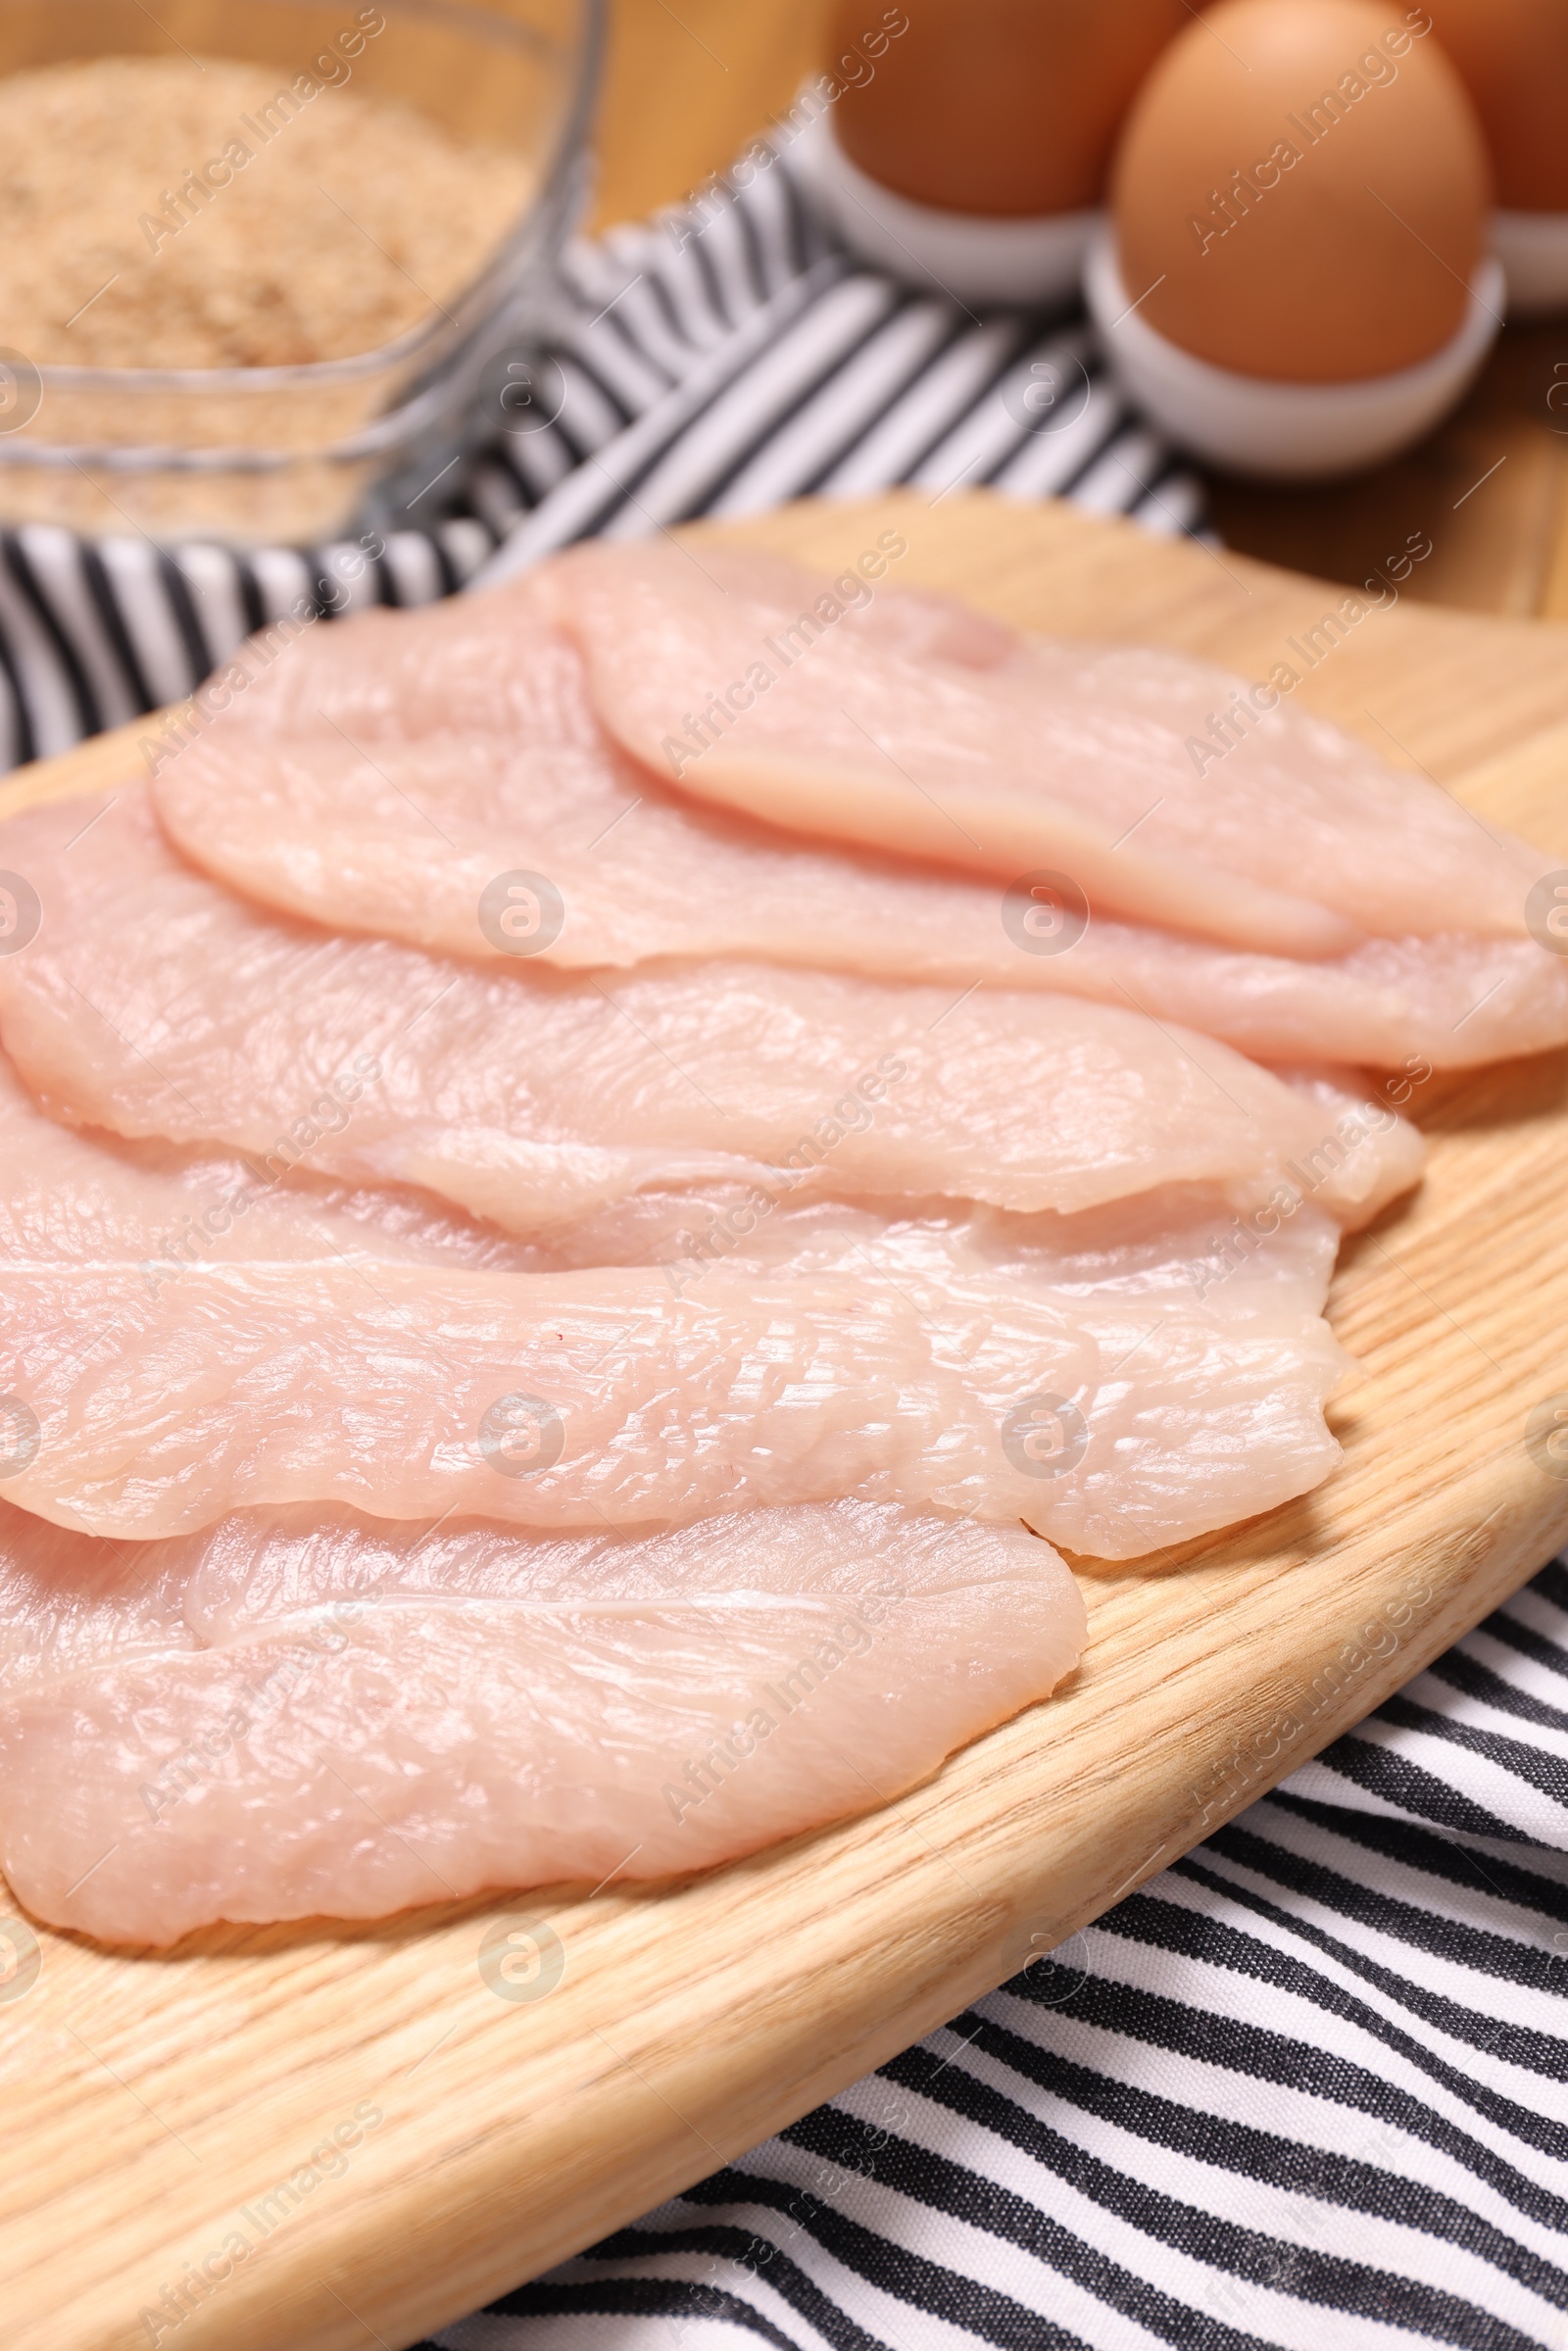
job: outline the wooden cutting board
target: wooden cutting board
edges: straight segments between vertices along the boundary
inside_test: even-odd
[[[0,1977],[0,2305],[7,2351],[395,2351],[707,2174],[912,2040],[1116,1900],[1359,1717],[1523,1581],[1568,1535],[1568,1491],[1526,1443],[1531,1413],[1568,1386],[1568,1054],[1423,1085],[1409,1106],[1433,1142],[1422,1193],[1344,1249],[1329,1311],[1367,1375],[1333,1410],[1347,1461],[1325,1490],[1180,1558],[1082,1572],[1093,1627],[1085,1664],[1062,1693],[956,1756],[932,1782],[872,1815],[703,1879],[654,1889],[569,1887],[432,1909],[372,1926],[208,1932],[167,1955],[121,1956],[40,1930],[37,1981]],[[1020,623],[1192,648],[1261,677],[1341,604],[1345,591],[1112,521],[977,497],[798,508],[733,533],[837,569],[892,528],[908,543],[891,576],[954,589]],[[1568,854],[1568,628],[1465,616],[1395,601],[1324,632],[1300,698],[1457,790],[1470,805]],[[0,810],[136,773],[141,726],[21,775],[0,792]],[[509,1918],[521,1935],[520,1999],[490,1989],[480,1943]],[[177,2324],[161,2296],[207,2270]],[[340,2125],[347,2152],[310,2164]]]

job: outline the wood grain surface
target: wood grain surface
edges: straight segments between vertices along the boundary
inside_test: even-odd
[[[1318,1494],[1175,1556],[1102,1570],[1080,1561],[1093,1628],[1084,1665],[1061,1693],[956,1756],[930,1783],[871,1815],[701,1879],[644,1890],[558,1887],[355,1926],[207,1932],[166,1956],[114,1955],[40,1929],[41,1972],[21,1998],[0,1979],[0,2082],[8,2159],[0,2171],[0,2302],[7,2351],[282,2351],[397,2350],[713,2169],[903,2046],[1102,1910],[1373,1706],[1525,1578],[1568,1533],[1568,1485],[1544,1473],[1525,1444],[1528,1414],[1568,1384],[1567,1055],[1426,1083],[1409,1106],[1432,1138],[1431,1171],[1419,1195],[1344,1249],[1329,1311],[1365,1375],[1332,1409],[1347,1460]],[[795,510],[734,533],[837,568],[892,525],[909,545],[893,576],[944,585],[1025,624],[1198,648],[1258,675],[1341,595],[1323,584],[1070,512],[956,498]],[[1398,605],[1356,623],[1303,683],[1302,698],[1568,857],[1568,629]],[[564,1959],[560,1983],[541,1998],[501,1998],[479,1974],[480,1938],[505,1918]],[[135,728],[15,779],[0,808],[135,772]],[[355,2142],[338,2165],[309,2161],[339,2125]]]

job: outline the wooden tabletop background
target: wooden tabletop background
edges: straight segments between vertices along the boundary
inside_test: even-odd
[[[1435,553],[1407,581],[1406,594],[1425,601],[1520,617],[1568,618],[1568,323],[1505,330],[1471,397],[1441,429],[1407,456],[1347,483],[1293,491],[1210,478],[1211,514],[1224,541],[1237,549],[1300,570],[1358,584],[1414,531],[1429,535]],[[611,0],[611,45],[598,131],[600,173],[596,225],[634,219],[692,190],[788,104],[803,78],[822,63],[830,0]]]

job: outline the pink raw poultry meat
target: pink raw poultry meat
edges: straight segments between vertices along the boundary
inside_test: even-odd
[[[1322,1110],[1219,1043],[1075,998],[889,986],[827,973],[725,962],[619,976],[609,986],[537,971],[483,972],[381,940],[342,937],[261,913],[176,857],[134,786],[96,815],[87,802],[32,810],[0,828],[0,862],[29,880],[42,905],[42,928],[26,948],[0,960],[0,1034],[30,1085],[71,1116],[125,1134],[225,1144],[362,1181],[418,1184],[515,1231],[540,1231],[641,1189],[792,1170],[808,1186],[841,1194],[970,1197],[1016,1210],[1073,1210],[1173,1182],[1211,1183],[1265,1198],[1289,1161],[1310,1162],[1325,1139]],[[1395,1121],[1325,1174],[1319,1199],[1346,1222],[1362,1222],[1416,1178],[1420,1144]],[[379,1065],[350,1117],[334,1104],[340,1072]]]
[[[1343,956],[1310,962],[1239,952],[1160,929],[1095,916],[1084,925],[1058,890],[1005,892],[981,882],[790,842],[680,797],[604,751],[457,734],[363,748],[328,728],[277,740],[220,729],[165,767],[155,788],[158,810],[179,848],[215,877],[281,911],[485,963],[515,962],[518,946],[480,911],[498,875],[539,874],[560,899],[560,932],[537,924],[521,943],[545,965],[612,970],[666,958],[746,956],[877,977],[1076,994],[1197,1028],[1261,1059],[1287,1060],[1312,1054],[1396,1068],[1418,1055],[1438,1066],[1467,1066],[1568,1042],[1568,965],[1531,941],[1447,933],[1435,938],[1368,939]]]
[[[593,717],[581,661],[550,615],[559,599],[550,570],[431,615],[366,614],[319,643],[298,643],[231,711],[176,757],[160,754],[155,798],[178,846],[216,877],[284,911],[483,962],[523,952],[563,968],[621,968],[661,958],[744,956],[898,978],[1079,994],[1199,1029],[1266,1061],[1317,1056],[1397,1067],[1416,1056],[1449,1067],[1546,1049],[1568,1040],[1568,965],[1531,940],[1459,932],[1366,939],[1341,955],[1310,961],[1246,952],[1097,912],[1086,924],[1069,892],[998,885],[840,846],[831,851],[689,796],[621,754]],[[946,600],[884,591],[843,624],[898,658],[1048,672],[1055,656]],[[1070,649],[1079,688],[1151,723],[1191,697],[1225,700],[1221,674],[1166,654],[1089,646]],[[791,566],[708,549],[702,563],[725,588],[787,611],[809,605],[818,587]],[[498,876],[543,875],[560,912],[518,941],[480,915]],[[1297,762],[1338,773],[1354,756],[1332,730],[1293,720]],[[1275,827],[1293,801],[1291,777],[1273,776]]]
[[[1296,1205],[1268,1281],[1225,1279],[1226,1246],[1194,1227],[1200,1205],[1133,1235],[1120,1261],[1108,1211],[1089,1238],[1009,1221],[998,1243],[928,1217],[887,1226],[846,1210],[842,1231],[797,1228],[734,1262],[512,1271],[492,1241],[393,1200],[318,1198],[219,1158],[161,1165],[149,1150],[96,1142],[45,1119],[8,1077],[0,1096],[0,1480],[9,1498],[60,1524],[102,1535],[146,1539],[197,1529],[235,1507],[335,1501],[386,1518],[434,1518],[451,1509],[532,1526],[626,1525],[849,1495],[1025,1520],[1081,1552],[1131,1556],[1267,1508],[1320,1482],[1339,1454],[1321,1413],[1348,1361],[1319,1316],[1332,1225],[1306,1202]]]
[[[115,1941],[165,1944],[211,1921],[375,1915],[500,1886],[655,1877],[703,1868],[894,1796],[981,1731],[1046,1695],[1075,1664],[1087,1631],[1083,1600],[1060,1558],[1033,1536],[841,1501],[718,1518],[676,1533],[537,1537],[453,1521],[436,1530],[367,1522],[343,1511],[239,1515],[177,1543],[120,1545],[66,1534],[0,1503],[0,1856],[9,1885],[36,1916]]]
[[[1003,1294],[956,1319],[947,1365],[909,1301],[858,1272],[760,1283],[719,1275],[685,1298],[655,1268],[587,1268],[568,1274],[514,1274],[425,1262],[416,1245],[380,1246],[373,1225],[350,1225],[232,1167],[178,1180],[42,1118],[10,1079],[0,1102],[4,1139],[0,1227],[0,1394],[7,1397],[8,1497],[62,1523],[103,1534],[156,1537],[201,1526],[235,1505],[339,1500],[387,1517],[420,1518],[459,1508],[536,1525],[624,1524],[906,1485],[962,1506],[994,1488],[996,1516],[1015,1516],[1038,1498],[1004,1455],[1000,1432],[1012,1396],[986,1394],[991,1379],[1090,1398],[1095,1347],[1048,1305],[1010,1311]]]
[[[1321,1053],[1327,1031],[1418,1048],[1386,956],[1376,1003],[1367,944],[1303,980],[1307,967],[1095,918],[1087,984],[1053,995],[996,986],[1004,967],[962,924],[984,892],[771,839],[665,789],[643,795],[662,847],[637,900],[637,855],[589,862],[616,827],[607,795],[638,782],[584,697],[582,655],[550,623],[603,584],[596,558],[533,585],[538,644],[509,674],[494,642],[454,616],[341,682],[366,722],[348,741],[329,687],[304,719],[309,667],[282,669],[182,781],[164,779],[171,821],[240,887],[282,903],[273,921],[171,857],[136,792],[99,809],[24,818],[0,839],[0,862],[37,886],[40,934],[0,963],[0,1018],[33,1083],[74,1123],[49,1123],[0,1071],[0,1859],[41,1914],[120,1939],[165,1940],[218,1917],[376,1915],[411,1902],[552,1879],[706,1866],[894,1793],[1071,1670],[1084,1611],[1061,1560],[1024,1533],[980,1522],[1020,1516],[1079,1549],[1125,1557],[1232,1521],[1313,1486],[1333,1464],[1323,1406],[1346,1362],[1319,1314],[1341,1224],[1361,1221],[1415,1178],[1420,1141],[1343,1071],[1301,1069],[1280,1080],[1200,1037],[1073,999],[1183,987],[1217,1004],[1245,970],[1245,1022]],[[479,971],[461,914],[498,831],[543,807],[573,868],[560,941],[579,965],[652,966],[606,988],[536,967]],[[888,599],[855,622],[875,666],[998,684],[992,705],[1073,701],[1050,650],[938,601]],[[1131,905],[1316,955],[1344,933],[1332,909],[1255,872],[1212,876],[1156,825]],[[1539,982],[1500,934],[1457,960],[1455,994],[1494,953],[1507,1035],[1543,1015]],[[954,962],[919,965],[959,992],[907,983],[894,928],[923,892]],[[1125,718],[1166,723],[1191,675],[1096,689]],[[396,801],[449,851],[421,899],[408,837],[387,839]],[[1383,941],[1430,1023],[1432,941]],[[781,611],[778,573],[730,565],[726,602]],[[821,794],[801,737],[772,767],[788,793]],[[371,937],[346,941],[286,917],[341,912]],[[574,850],[570,827],[604,815],[612,830]],[[760,911],[747,963],[724,956]],[[200,784],[228,781],[216,824]],[[475,732],[447,723],[459,687]]]
[[[691,794],[794,829],[1014,877],[1034,868],[1062,868],[1096,906],[1265,955],[1345,955],[1363,934],[1402,939],[1456,931],[1522,938],[1527,895],[1548,861],[1520,842],[1494,835],[1434,786],[1392,768],[1361,743],[1288,704],[1237,725],[1235,748],[1204,761],[1187,747],[1243,683],[1176,653],[1034,640],[988,668],[897,644],[881,626],[856,627],[831,589],[807,610],[704,571],[683,551],[582,547],[554,567],[551,587],[589,659],[594,708],[630,753]]]

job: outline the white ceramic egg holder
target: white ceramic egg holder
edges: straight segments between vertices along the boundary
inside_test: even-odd
[[[1506,276],[1510,318],[1537,318],[1568,311],[1568,214],[1499,210],[1493,217],[1493,246]]]
[[[1192,453],[1233,471],[1285,480],[1320,479],[1377,464],[1417,440],[1454,406],[1473,379],[1502,322],[1505,290],[1502,267],[1494,257],[1483,261],[1473,279],[1465,315],[1453,338],[1431,358],[1403,370],[1352,382],[1292,382],[1246,375],[1201,360],[1168,340],[1143,318],[1122,280],[1109,222],[1101,223],[1091,244],[1084,271],[1084,293],[1110,367],[1127,393],[1169,437]]]
[[[802,133],[795,149],[812,196],[851,250],[903,282],[969,302],[1045,306],[1074,298],[1081,288],[1112,371],[1126,393],[1173,442],[1228,470],[1287,481],[1320,479],[1373,465],[1418,439],[1457,403],[1481,367],[1504,315],[1536,318],[1568,308],[1568,216],[1498,212],[1494,218],[1494,254],[1478,268],[1460,327],[1444,349],[1412,367],[1352,383],[1302,383],[1249,376],[1205,362],[1168,340],[1143,318],[1121,279],[1109,219],[1098,209],[1034,219],[982,218],[915,203],[868,176],[843,153],[830,117],[822,114]]]
[[[1085,254],[1102,217],[1096,210],[1037,218],[1000,219],[956,213],[914,202],[868,176],[843,153],[830,116],[822,113],[801,134],[793,147],[814,199],[851,250],[901,281],[927,291],[944,291],[961,302],[1041,306],[1077,297]]]

